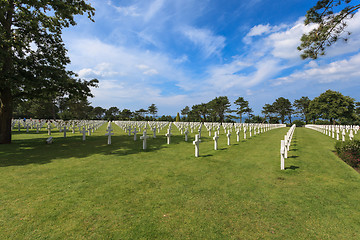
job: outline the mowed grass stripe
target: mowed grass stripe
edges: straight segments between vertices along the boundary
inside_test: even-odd
[[[226,146],[226,138],[223,132],[219,141],[219,151],[214,151],[212,138],[203,130],[199,158],[194,158],[193,133],[188,142],[184,142],[176,129],[170,145],[166,145],[165,130],[155,139],[149,139],[149,150],[143,151],[141,141],[134,141],[119,128],[113,125],[115,134],[112,145],[106,145],[105,125],[83,143],[80,133],[63,140],[61,133],[54,133],[55,141],[53,145],[44,145],[44,139],[29,139],[29,135],[17,134],[15,144],[0,147],[0,222],[0,238],[5,239],[105,239],[268,239],[356,239],[360,237],[358,227],[360,222],[358,202],[360,178],[358,174],[334,155],[333,150],[334,140],[315,131],[302,128],[296,128],[285,171],[280,171],[280,141],[289,128],[277,129],[247,139],[237,143],[234,131],[231,146]]]

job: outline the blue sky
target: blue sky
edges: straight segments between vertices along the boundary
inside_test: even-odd
[[[78,25],[65,30],[63,37],[72,63],[68,68],[79,74],[80,78],[89,79],[96,78],[100,81],[99,88],[93,89],[94,98],[89,99],[93,106],[127,108],[133,111],[142,108],[146,108],[154,102],[158,108],[158,115],[174,115],[186,106],[208,102],[217,96],[227,96],[232,103],[241,96],[248,100],[255,114],[261,114],[262,107],[267,103],[273,103],[276,98],[285,97],[292,101],[306,95],[312,99],[328,89],[339,91],[360,101],[360,14],[356,14],[348,23],[348,30],[353,33],[347,43],[339,42],[327,50],[327,55],[316,60],[300,60],[300,53],[295,49],[299,44],[301,35],[309,30],[314,26],[304,26],[303,22],[306,11],[314,5],[316,1],[293,0],[289,1],[271,0],[226,0],[139,0],[135,1],[101,0],[91,0],[91,5],[96,8],[95,24],[83,16],[76,17]]]

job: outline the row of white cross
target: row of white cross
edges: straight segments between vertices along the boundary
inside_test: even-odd
[[[341,131],[342,138],[342,142],[346,140],[346,133],[348,133],[349,140],[352,141],[354,138],[354,134],[357,134],[359,130],[359,126],[357,125],[314,125],[308,124],[310,125],[305,125],[306,128],[312,129],[320,132],[333,138],[335,138],[335,132],[336,134],[336,138],[339,142],[340,138],[339,135]]]
[[[292,125],[292,126],[284,137],[284,140],[281,140],[280,157],[281,155],[280,160],[281,170],[284,170],[285,168],[285,159],[288,158],[288,152],[290,149],[291,141],[296,127],[295,123],[294,125]]]
[[[220,126],[222,125],[226,133],[227,129],[227,144],[230,145],[230,138],[233,126],[235,128],[237,136],[237,141],[240,142],[240,130],[243,125],[244,139],[246,139],[246,129],[249,128],[250,138],[252,135],[252,129],[254,134],[254,135],[259,134],[268,130],[287,126],[283,124],[251,124],[215,123],[182,122],[151,122],[139,121],[141,122],[133,121],[115,121],[115,124],[122,128],[130,137],[132,132],[134,135],[134,141],[138,140],[137,139],[137,133],[141,132],[141,128],[144,128],[143,134],[140,138],[143,142],[143,149],[145,150],[147,147],[147,140],[150,136],[147,135],[148,126],[152,129],[153,133],[153,138],[156,138],[156,130],[160,131],[164,127],[168,126],[167,132],[165,135],[167,138],[167,144],[170,144],[172,134],[171,132],[173,124],[179,129],[180,133],[185,135],[185,141],[188,141],[188,128],[190,128],[193,133],[194,128],[198,128],[198,134],[195,135],[195,141],[192,142],[195,146],[195,156],[198,157],[199,155],[199,145],[201,141],[201,134],[202,126],[205,126],[209,132],[209,136],[211,136],[211,129],[216,128],[215,135],[213,138],[214,142],[214,150],[218,150],[218,143]],[[106,136],[108,136],[108,144],[111,144],[111,136],[113,135],[111,125],[109,121]],[[139,131],[136,131],[138,127]]]

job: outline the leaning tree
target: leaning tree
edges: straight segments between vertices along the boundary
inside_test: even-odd
[[[89,19],[93,21],[95,9],[84,0],[39,0],[35,1],[23,0],[7,0],[0,2],[0,143],[11,143],[11,124],[14,102],[20,99],[46,98],[55,99],[64,96],[71,98],[85,98],[91,95],[90,87],[95,87],[97,84],[97,80],[85,81],[87,80],[78,79],[76,74],[70,71],[66,70],[66,66],[70,63],[65,46],[62,39],[62,30],[76,24],[73,16],[86,14]]]
[[[320,55],[324,55],[326,47],[328,47],[340,39],[347,41],[347,36],[352,33],[346,31],[347,21],[353,17],[359,11],[360,7],[359,1],[345,0],[319,0],[316,5],[307,12],[305,21],[305,25],[312,24],[316,24],[316,27],[308,33],[303,35],[301,39],[301,44],[297,49],[302,52],[301,57],[304,59],[309,58],[316,59]],[[346,33],[344,37],[344,32]]]

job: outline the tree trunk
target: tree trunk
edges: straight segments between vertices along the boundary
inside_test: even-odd
[[[0,144],[10,144],[11,142],[11,124],[13,108],[12,103],[12,98],[10,90],[5,88],[5,89],[0,91]]]

